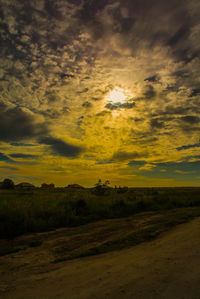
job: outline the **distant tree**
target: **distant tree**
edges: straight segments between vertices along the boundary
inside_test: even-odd
[[[128,187],[123,187],[119,186],[118,190],[117,188],[117,193],[126,193],[128,191]]]
[[[96,183],[94,188],[93,188],[92,192],[97,195],[105,195],[105,194],[109,187],[107,186],[111,183],[110,182],[109,180],[106,180],[103,184],[101,179],[100,178],[97,183]]]
[[[95,187],[102,186],[102,180],[100,178],[97,183],[96,182]]]
[[[7,178],[6,180],[5,178],[2,184],[2,189],[14,189],[14,182],[10,179]]]
[[[108,186],[110,183],[110,181],[108,180],[106,180],[103,185],[103,186],[108,187]]]

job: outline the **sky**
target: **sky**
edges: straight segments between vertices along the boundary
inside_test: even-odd
[[[93,186],[99,179],[110,180],[111,185],[143,187],[164,186],[200,186],[200,0],[34,0],[0,0],[1,43],[0,60],[0,180],[8,177],[16,182],[27,181],[38,186],[43,182],[50,183],[60,186],[76,183],[89,187]]]

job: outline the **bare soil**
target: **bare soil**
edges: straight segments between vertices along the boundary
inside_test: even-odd
[[[0,298],[12,299],[39,298],[100,299],[108,298],[116,299],[120,298],[153,299],[159,298],[182,299],[200,299],[200,217],[187,223],[181,224],[162,234],[156,239],[130,248],[89,257],[80,258],[55,264],[51,263],[55,258],[65,256],[75,252],[80,251],[113,239],[119,238],[135,230],[140,226],[145,227],[155,221],[160,215],[154,213],[146,213],[127,218],[101,221],[74,228],[60,229],[52,232],[29,235],[17,238],[11,244],[22,249],[18,252],[0,257]],[[42,241],[42,245],[34,248],[27,245],[38,239]],[[7,246],[8,241],[1,241],[0,246]]]

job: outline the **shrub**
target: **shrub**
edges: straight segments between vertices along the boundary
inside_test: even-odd
[[[88,214],[88,209],[86,201],[82,199],[81,199],[77,201],[76,201],[74,205],[75,210],[76,212],[76,216],[84,216]]]
[[[5,178],[2,184],[2,189],[14,189],[14,182],[10,179],[7,178],[6,180]]]
[[[35,240],[29,243],[30,248],[31,247],[38,247],[42,245],[42,241],[40,240]]]
[[[106,195],[106,190],[107,192],[108,188],[100,185],[98,186],[97,186],[92,189],[92,193],[98,196],[102,196]]]
[[[96,183],[94,188],[90,191],[94,194],[98,196],[102,196],[107,195],[109,194],[108,190],[111,189],[107,186],[110,184],[109,180],[108,180],[103,183],[102,182],[100,178],[98,182],[99,183]]]
[[[117,193],[120,194],[126,193],[128,191],[128,187],[120,187],[117,189]]]

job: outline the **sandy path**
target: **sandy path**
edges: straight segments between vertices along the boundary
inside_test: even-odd
[[[200,217],[188,223],[184,224],[178,226],[158,239],[148,243],[144,243],[129,249],[81,259],[66,262],[59,264],[59,269],[41,274],[33,274],[27,275],[18,280],[14,288],[7,292],[1,294],[1,298],[30,299],[50,298],[89,299],[99,299],[110,298],[114,299],[123,298],[137,298],[154,299],[158,298],[195,299],[200,299]]]

